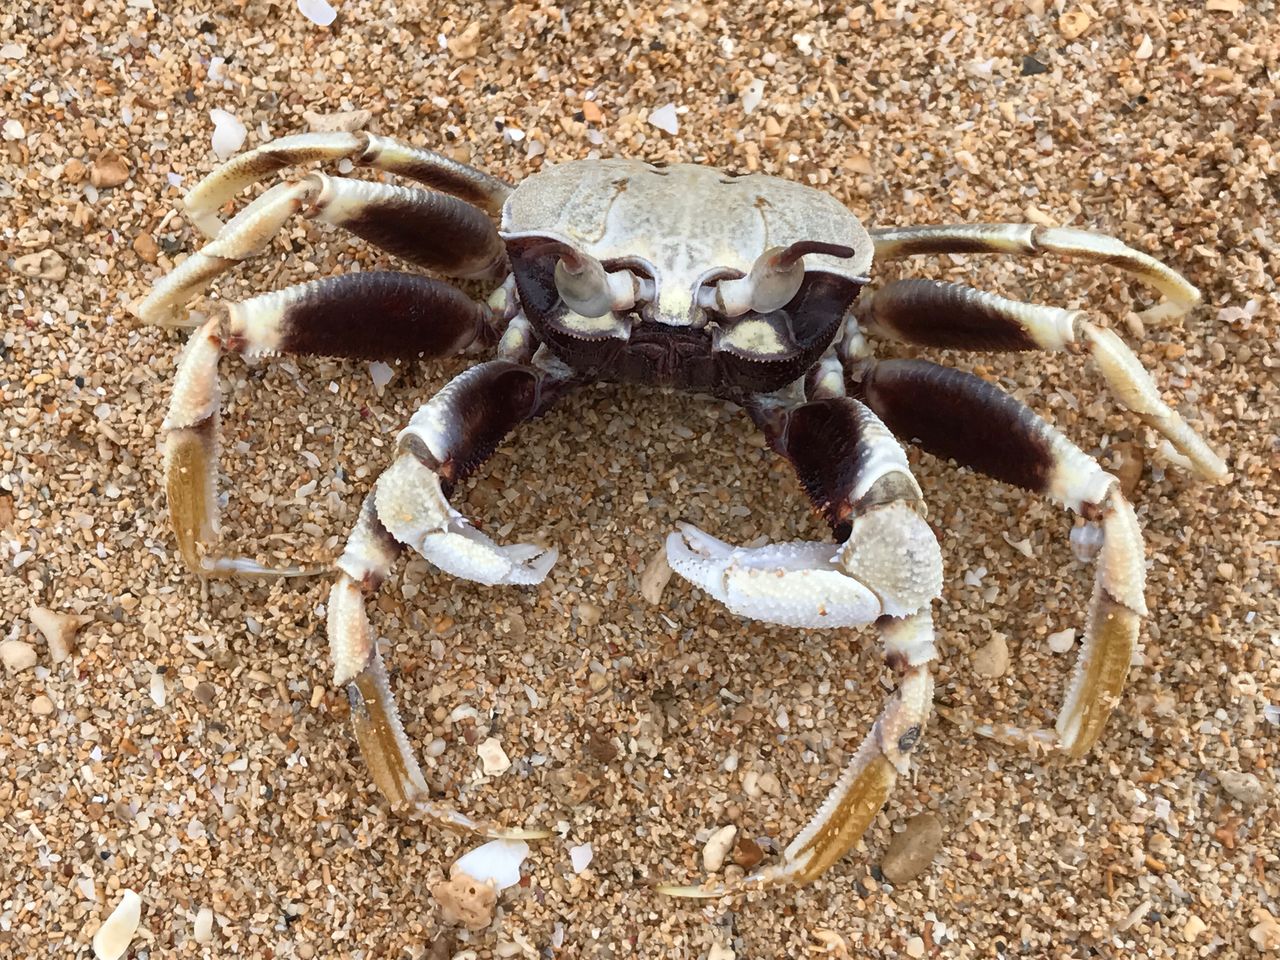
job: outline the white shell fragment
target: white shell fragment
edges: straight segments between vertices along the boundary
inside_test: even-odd
[[[35,649],[32,645],[23,641],[9,640],[0,644],[0,661],[9,673],[18,673],[34,668],[37,662],[37,657]]]
[[[590,842],[570,847],[568,851],[570,856],[572,866],[575,874],[580,874],[591,864],[593,857],[593,849]]]
[[[673,103],[668,103],[650,112],[647,122],[673,136],[677,134],[679,129],[676,107]]]
[[[489,737],[478,746],[478,752],[482,765],[483,770],[486,775],[499,775],[510,769],[511,761],[496,738]]]
[[[199,943],[208,943],[212,941],[212,931],[214,915],[212,909],[208,907],[204,907],[199,910],[195,920],[193,932],[195,940]]]
[[[499,891],[519,883],[521,865],[530,852],[526,841],[498,839],[489,842],[465,854],[454,863],[450,872],[452,877],[463,873],[481,883],[492,882]]]
[[[336,18],[336,10],[325,0],[298,0],[298,9],[306,18],[317,25],[326,27],[332,24]]]
[[[369,373],[375,387],[379,392],[394,378],[394,368],[383,362],[379,361],[369,362]]]
[[[213,109],[208,112],[214,124],[214,130],[212,136],[212,148],[219,159],[226,160],[236,154],[244,144],[247,134],[246,127],[232,114],[222,109]]]
[[[765,80],[757,78],[753,78],[741,93],[740,97],[744,112],[749,115],[762,103],[765,86]]]
[[[737,832],[737,827],[731,824],[721,828],[714,832],[705,844],[702,852],[704,869],[708,872],[715,872],[721,869],[729,852],[732,848]]]
[[[140,920],[141,912],[141,899],[138,894],[131,890],[125,890],[120,902],[94,935],[92,945],[96,960],[119,960],[127,951]]]
[[[62,663],[70,657],[73,647],[73,641],[76,633],[91,618],[61,613],[48,608],[33,606],[29,610],[29,617],[32,623],[44,637],[49,647],[51,663]]]
[[[1076,638],[1076,632],[1074,628],[1067,628],[1050,634],[1047,638],[1047,642],[1050,649],[1056,653],[1065,653],[1071,651],[1075,644]]]

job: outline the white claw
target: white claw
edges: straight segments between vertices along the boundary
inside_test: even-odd
[[[668,561],[673,571],[703,589],[738,615],[779,625],[797,627],[843,627],[863,625],[875,620],[881,613],[880,603],[871,591],[838,568],[836,561],[839,544],[800,541],[751,549],[732,546],[688,524],[680,524],[680,530],[669,535],[666,546]]]
[[[432,564],[450,575],[487,585],[535,585],[543,581],[558,557],[558,553],[554,548],[545,549],[532,544],[501,545],[468,524],[455,521],[448,532],[427,533],[415,548]]]

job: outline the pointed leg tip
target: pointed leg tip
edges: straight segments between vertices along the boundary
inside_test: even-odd
[[[658,893],[665,896],[688,899],[719,899],[729,895],[731,891],[722,884],[718,884],[713,887],[705,887],[689,885],[663,884],[657,884],[654,889]]]

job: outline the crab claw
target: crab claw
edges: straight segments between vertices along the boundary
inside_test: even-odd
[[[846,627],[871,623],[883,612],[875,593],[843,571],[839,564],[840,544],[799,541],[753,548],[734,547],[688,524],[680,524],[680,530],[669,535],[666,545],[668,561],[674,571],[718,599],[733,612],[748,618],[791,627]]]

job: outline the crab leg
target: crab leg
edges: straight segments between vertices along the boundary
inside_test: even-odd
[[[850,372],[850,393],[860,394],[898,436],[909,437],[923,449],[1032,492],[1044,494],[1089,521],[1072,533],[1072,546],[1080,560],[1096,558],[1095,584],[1081,652],[1056,724],[1056,731],[1018,732],[1005,727],[1000,739],[1027,738],[1079,758],[1096,742],[1120,696],[1134,652],[1141,618],[1148,614],[1143,595],[1145,576],[1143,541],[1136,518],[1113,476],[1024,405],[977,376],[921,360],[868,361]],[[980,727],[980,734],[1002,734],[994,727]]]
[[[921,515],[924,506],[902,449],[868,408],[849,398],[827,398],[790,408],[754,411],[775,448],[793,462],[808,493],[844,543],[771,545],[749,550],[730,546],[687,525],[667,539],[667,555],[673,569],[747,617],[790,626],[827,627],[875,622],[881,631],[887,665],[898,675],[898,687],[818,812],[786,849],[781,862],[764,868],[733,884],[708,888],[664,885],[658,890],[675,896],[714,897],[786,883],[806,883],[816,878],[858,841],[888,797],[898,775],[907,772],[910,758],[929,716],[932,700],[931,662],[936,659],[930,605],[941,591],[941,559],[936,540]]]
[[[1199,303],[1201,298],[1199,290],[1166,264],[1107,235],[1073,228],[1047,227],[1028,224],[1000,223],[878,228],[869,231],[875,246],[876,261],[886,261],[927,254],[1006,254],[1032,256],[1052,253],[1076,256],[1091,262],[1112,265],[1142,280],[1162,293],[1168,300],[1145,311],[1140,315],[1147,320],[1171,319],[1183,315]]]
[[[1083,312],[1015,301],[961,285],[928,280],[912,279],[894,282],[860,298],[856,310],[865,332],[909,343],[955,349],[1059,351],[1084,348],[1123,407],[1136,414],[1172,445],[1180,462],[1187,463],[1201,477],[1220,481],[1228,472],[1225,464],[1184,420],[1163,401],[1156,386],[1135,355],[1114,332],[1086,321]]]
[[[261,252],[294,214],[336,225],[411,263],[460,277],[492,277],[505,266],[505,249],[494,225],[482,211],[455,197],[415,189],[314,174],[299,182],[278,184],[246,207],[212,240],[158,282],[136,310],[138,318],[153,324],[180,325],[180,307],[204,291],[214,279],[243,261]]]
[[[218,236],[222,228],[215,214],[221,206],[247,187],[286,167],[314,161],[333,161],[348,159],[357,165],[408,177],[435,189],[457,197],[496,215],[512,189],[510,185],[477,169],[432,151],[362,132],[321,132],[295,135],[277,139],[228,160],[194,186],[183,199],[194,223],[210,238]]]
[[[347,686],[357,740],[376,785],[393,805],[407,806],[418,816],[457,830],[511,838],[549,837],[549,830],[513,830],[474,820],[433,801],[402,726],[364,602],[389,575],[390,565],[404,545],[411,547],[447,573],[485,584],[535,584],[542,581],[556,558],[556,551],[528,545],[500,546],[478,531],[448,503],[447,496],[453,486],[481,464],[513,426],[541,414],[566,385],[532,368],[500,359],[471,368],[449,383],[414,416],[400,437],[398,455],[364,503],[361,514],[338,564],[339,576],[328,602],[328,632],[336,684]]]
[[[318,567],[267,568],[249,559],[207,555],[203,549],[217,543],[216,469],[220,390],[217,366],[223,351],[252,356],[279,352],[382,359],[451,355],[463,349],[479,337],[490,335],[490,311],[446,284],[417,275],[390,273],[360,273],[299,285],[228,306],[226,321],[215,316],[194,333],[181,359],[166,420],[165,473],[170,516],[183,560],[192,571],[205,576],[244,574],[292,576],[318,572]]]

